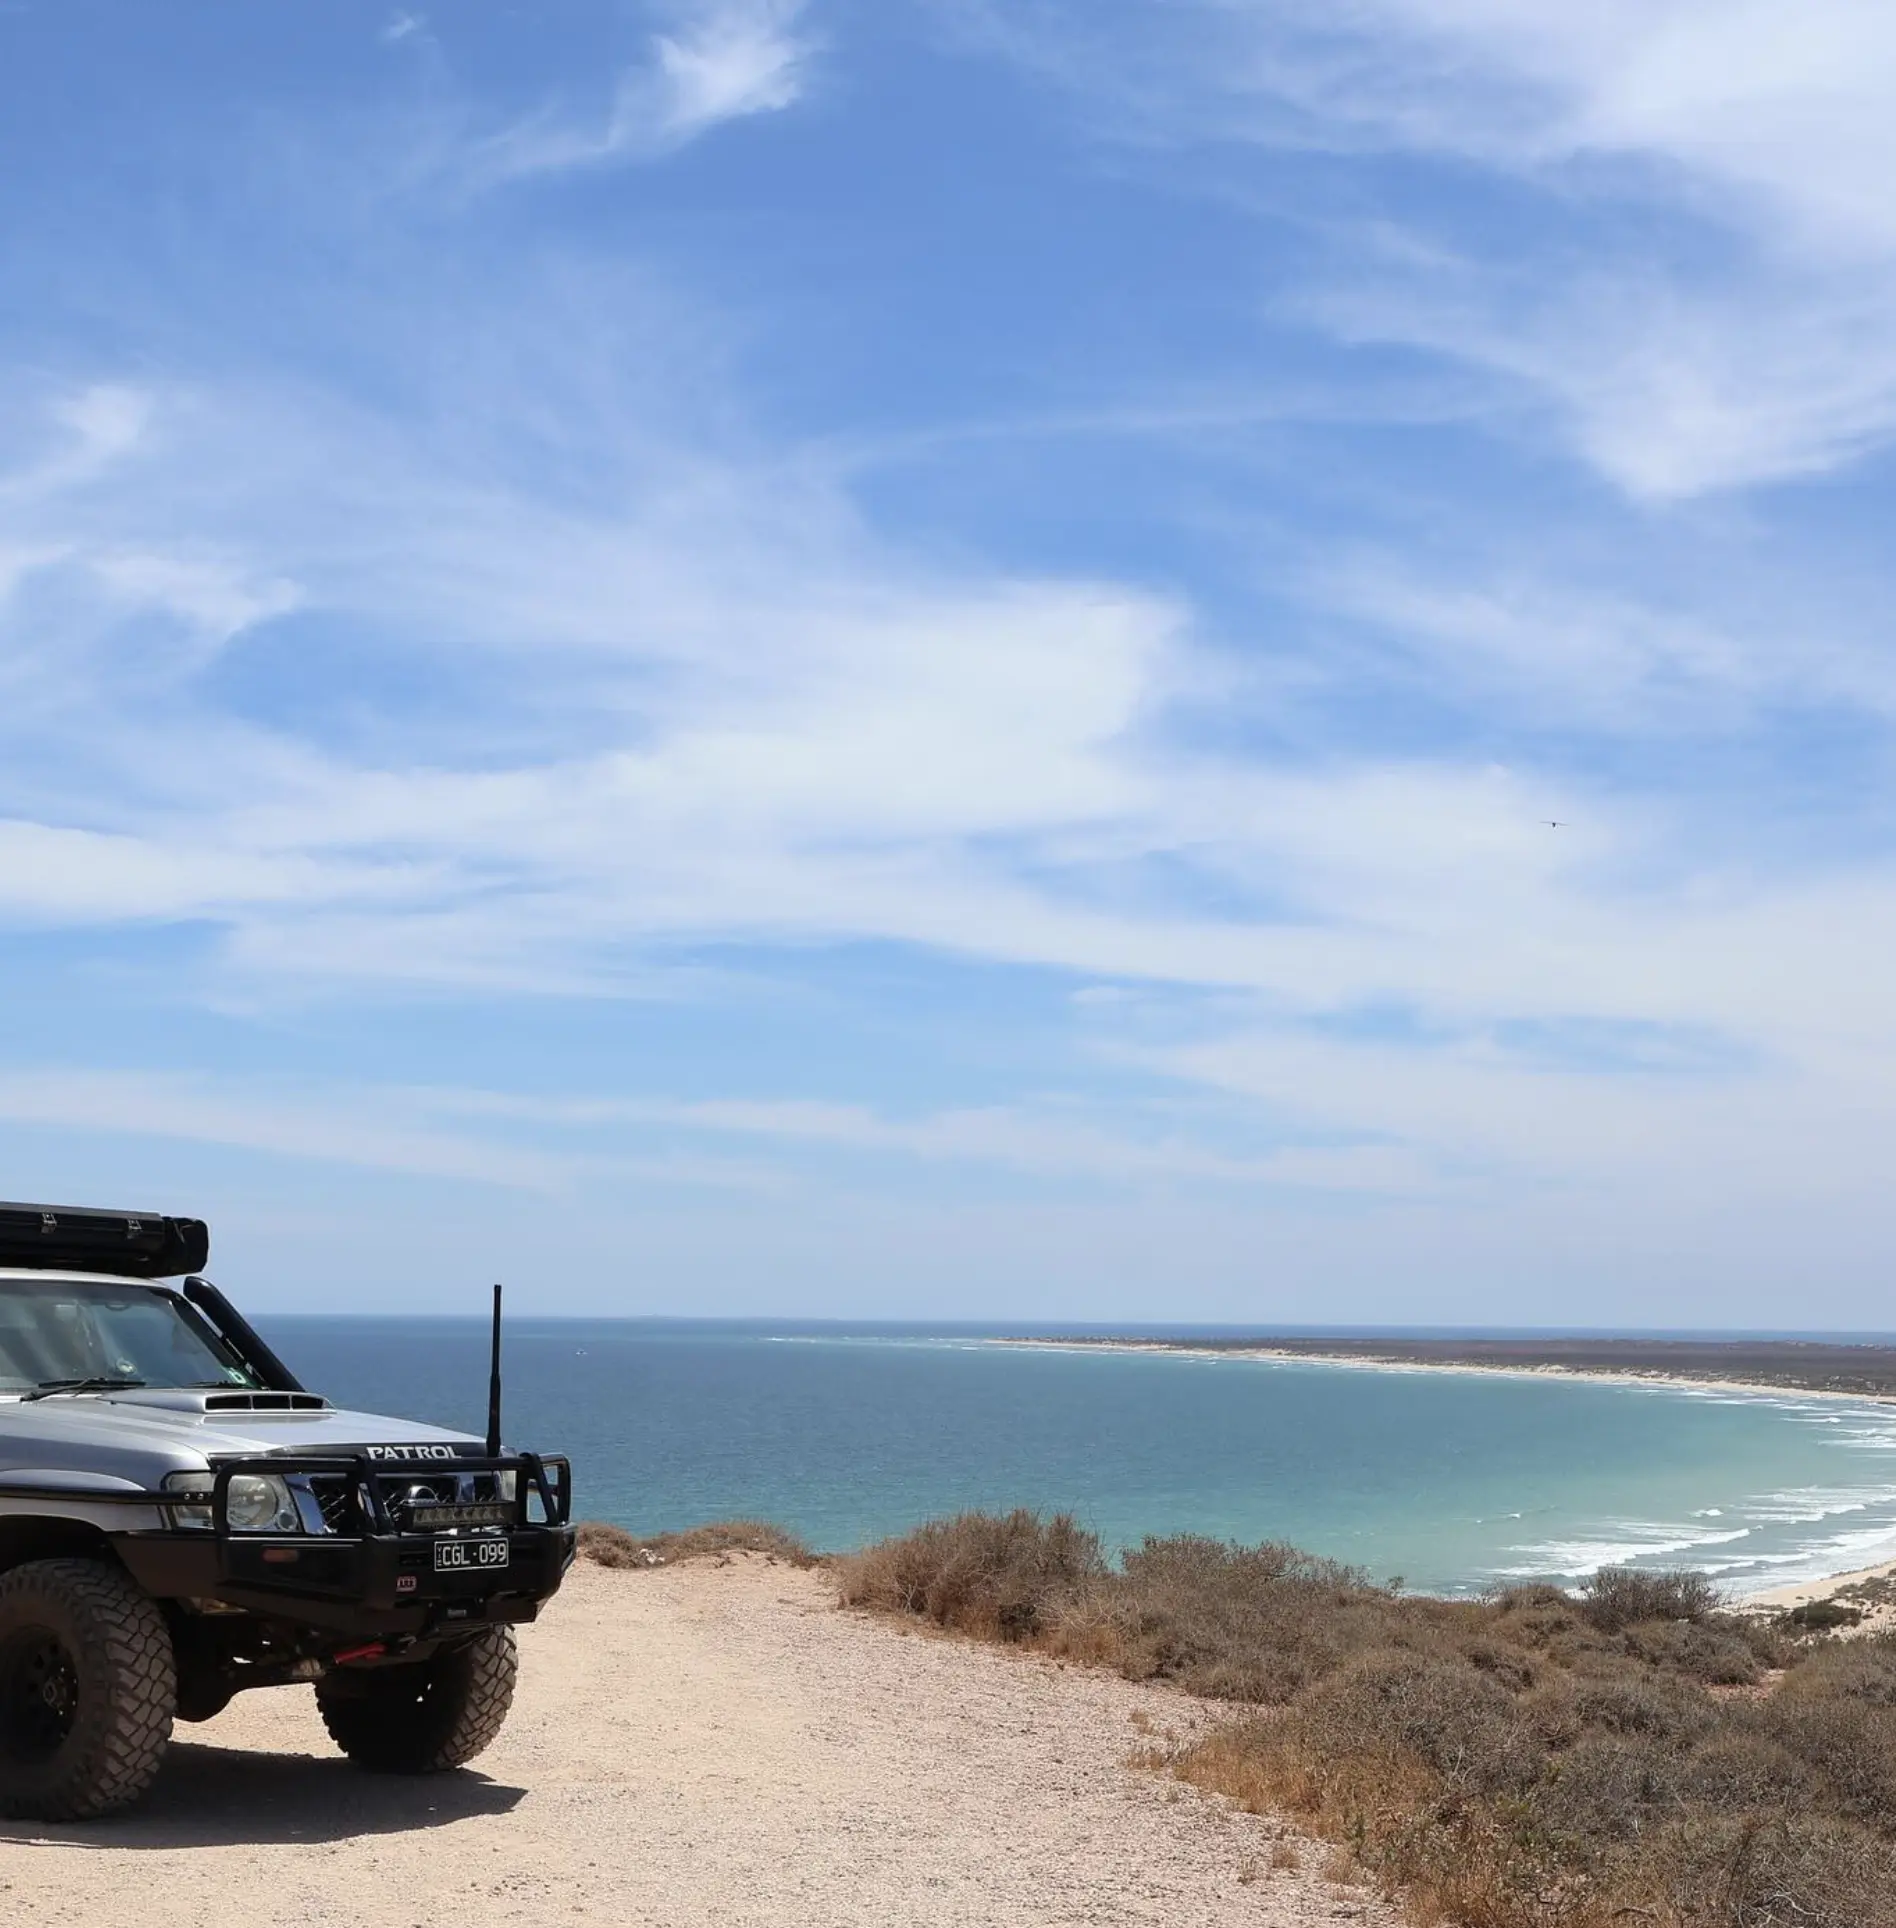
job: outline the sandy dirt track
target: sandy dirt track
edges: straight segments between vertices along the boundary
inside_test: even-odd
[[[1321,1850],[1306,1849],[1297,1872],[1270,1869],[1271,1828],[1124,1763],[1143,1741],[1139,1721],[1180,1731],[1193,1710],[1183,1699],[1012,1653],[914,1635],[834,1610],[822,1577],[745,1557],[647,1573],[580,1568],[539,1626],[526,1631],[523,1687],[506,1733],[473,1770],[423,1782],[360,1775],[334,1753],[304,1689],[258,1692],[206,1725],[183,1728],[151,1804],[130,1818],[79,1830],[0,1823],[0,1921],[10,1924],[185,1924],[429,1928],[495,1923],[956,1925],[1177,1924],[1279,1928],[1391,1920],[1379,1905],[1320,1879]]]

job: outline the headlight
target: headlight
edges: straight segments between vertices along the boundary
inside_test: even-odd
[[[209,1500],[215,1482],[210,1472],[178,1472],[167,1475],[163,1483],[165,1489],[172,1492],[204,1495],[204,1504],[176,1506],[172,1510],[173,1521],[178,1528],[209,1531],[212,1524]]]
[[[232,1531],[298,1533],[304,1531],[294,1497],[284,1479],[274,1475],[237,1474],[229,1481],[226,1514]],[[214,1488],[214,1476],[207,1471],[169,1474],[164,1483],[166,1490],[195,1497],[198,1503],[173,1507],[173,1518],[181,1529],[208,1530],[212,1524],[210,1498]]]
[[[239,1474],[232,1477],[228,1487],[226,1516],[233,1531],[294,1533],[301,1532],[301,1523],[295,1501],[285,1481],[279,1476]]]
[[[517,1491],[517,1474],[512,1471],[505,1471],[496,1475],[496,1496],[498,1500],[508,1503],[515,1502]]]

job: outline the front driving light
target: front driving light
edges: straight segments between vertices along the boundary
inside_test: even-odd
[[[294,1498],[284,1479],[274,1475],[237,1474],[231,1477],[227,1489],[226,1516],[232,1531],[295,1533],[301,1531],[301,1524]]]

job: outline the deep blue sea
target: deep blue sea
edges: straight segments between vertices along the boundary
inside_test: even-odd
[[[1022,1506],[1070,1510],[1115,1546],[1174,1531],[1292,1542],[1422,1590],[1454,1592],[1529,1574],[1571,1579],[1609,1563],[1696,1566],[1738,1592],[1896,1558],[1896,1405],[1485,1373],[1395,1370],[1176,1354],[1007,1346],[965,1329],[853,1328],[690,1321],[517,1321],[507,1329],[506,1432],[510,1443],[572,1455],[582,1515],[654,1531],[737,1514],[777,1521],[823,1549],[842,1550],[956,1509]],[[274,1318],[258,1322],[307,1384],[342,1404],[483,1430],[487,1339],[478,1321]]]

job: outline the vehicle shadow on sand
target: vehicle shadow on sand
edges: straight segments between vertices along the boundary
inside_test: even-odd
[[[475,1817],[508,1814],[524,1797],[526,1789],[497,1782],[471,1770],[414,1778],[367,1774],[342,1759],[174,1742],[150,1796],[127,1815],[79,1826],[0,1821],[0,1846],[47,1844],[118,1850],[273,1844],[318,1844],[432,1828]]]

